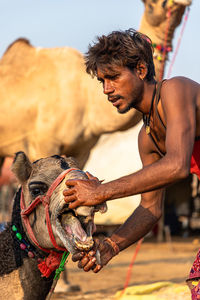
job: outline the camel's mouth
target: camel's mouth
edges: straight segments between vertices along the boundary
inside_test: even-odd
[[[58,213],[56,220],[56,229],[59,236],[65,246],[69,251],[73,253],[77,251],[77,250],[86,251],[91,249],[94,243],[92,236],[96,228],[93,220],[94,216],[92,215],[86,216],[82,215],[78,215],[74,210],[68,209],[68,205],[65,205],[63,209]]]

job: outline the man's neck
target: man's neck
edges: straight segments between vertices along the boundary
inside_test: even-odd
[[[140,103],[138,103],[137,107],[134,107],[142,113],[146,115],[148,114],[151,106],[152,98],[153,95],[156,82],[157,81],[153,81],[151,82],[144,82],[144,89],[142,99]]]

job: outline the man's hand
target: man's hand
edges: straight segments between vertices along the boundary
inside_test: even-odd
[[[82,180],[71,179],[66,181],[66,185],[70,188],[63,191],[64,199],[66,203],[69,203],[69,207],[70,209],[74,209],[79,206],[93,206],[103,203],[101,202],[104,202],[97,198],[98,192],[97,194],[97,189],[101,184],[102,181],[99,181],[97,177],[95,177],[88,172],[86,172],[87,176],[88,176],[89,180],[85,180],[81,179]]]
[[[87,272],[91,270],[95,273],[99,272],[112,258],[113,257],[119,253],[119,248],[116,243],[109,238],[106,238],[102,241],[97,240],[99,239],[95,239],[95,244],[92,250],[91,249],[88,253],[82,252],[77,253],[72,256],[72,260],[75,262],[78,261],[78,267],[83,269],[86,273]],[[99,257],[96,256],[101,256]]]

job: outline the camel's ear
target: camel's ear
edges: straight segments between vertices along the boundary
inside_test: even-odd
[[[72,168],[80,168],[77,161],[74,157],[67,157],[63,155],[62,156],[65,160],[71,169]]]
[[[15,175],[19,181],[21,183],[25,182],[30,176],[32,170],[32,166],[31,163],[28,158],[24,152],[18,152],[15,154],[15,158],[12,164],[11,169],[12,171]]]

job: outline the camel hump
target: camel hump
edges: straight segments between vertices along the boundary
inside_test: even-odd
[[[23,38],[21,37],[19,38],[14,41],[9,45],[4,53],[4,55],[9,51],[16,51],[19,47],[19,49],[23,48],[27,48],[27,46],[29,47],[33,47],[30,42],[27,38]]]
[[[3,76],[14,76],[13,79],[18,73],[18,76],[22,76],[24,74],[28,72],[34,59],[33,59],[35,51],[35,47],[31,45],[29,40],[25,38],[18,38],[8,46],[1,59],[0,60],[0,77]]]

